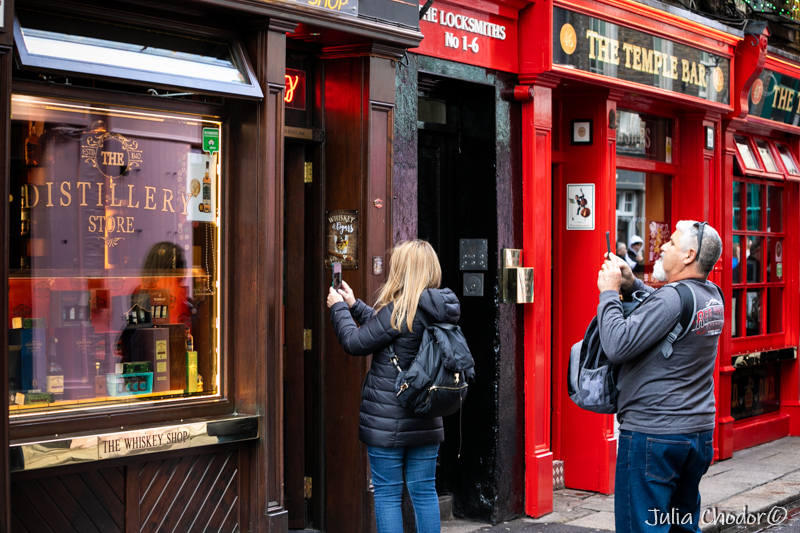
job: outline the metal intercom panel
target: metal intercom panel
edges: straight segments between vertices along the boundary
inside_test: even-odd
[[[488,266],[488,243],[487,239],[460,239],[460,270],[464,271],[487,270]]]

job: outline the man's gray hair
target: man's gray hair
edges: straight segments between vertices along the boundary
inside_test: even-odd
[[[702,246],[698,260],[698,264],[705,274],[709,274],[720,257],[722,252],[722,241],[717,231],[711,226],[707,224],[704,229],[703,234]],[[682,236],[680,240],[681,251],[685,252],[692,248],[697,252],[699,227],[694,225],[699,223],[693,220],[681,220],[676,224],[676,228],[682,232]]]

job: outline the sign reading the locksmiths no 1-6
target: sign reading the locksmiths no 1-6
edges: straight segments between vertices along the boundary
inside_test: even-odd
[[[420,21],[420,29],[425,37],[415,52],[436,57],[441,57],[475,65],[513,72],[517,71],[517,26],[516,19],[501,15],[510,15],[516,17],[515,13],[501,11],[500,15],[484,12],[437,0],[434,7],[430,7]],[[425,0],[420,0],[423,5]]]

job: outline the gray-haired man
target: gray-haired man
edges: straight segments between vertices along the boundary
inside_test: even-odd
[[[636,532],[699,531],[700,498],[699,483],[713,457],[713,432],[715,425],[714,383],[713,378],[718,339],[724,324],[723,298],[718,287],[706,279],[721,255],[722,243],[718,234],[707,222],[679,221],[669,241],[661,246],[661,257],[654,266],[653,274],[656,279],[669,283],[682,282],[690,288],[695,297],[695,314],[687,335],[675,341],[671,357],[656,356],[627,381],[618,398],[618,414],[620,433],[616,470],[615,511],[617,533]],[[627,365],[633,364],[666,336],[680,320],[681,300],[678,291],[668,286],[656,291],[635,278],[626,262],[611,255],[598,274],[598,288],[601,292],[597,315],[603,350],[612,362],[624,364],[621,375],[625,374]],[[627,318],[623,317],[619,294],[628,299],[635,290],[653,293]]]

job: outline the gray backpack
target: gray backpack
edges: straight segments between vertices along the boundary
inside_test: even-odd
[[[696,307],[694,293],[687,284],[678,282],[668,284],[661,288],[671,287],[678,291],[681,301],[681,315],[679,321],[666,337],[649,351],[639,356],[638,360],[620,377],[622,364],[610,362],[604,352],[601,344],[597,317],[593,318],[582,340],[573,345],[570,352],[568,372],[568,393],[573,402],[581,408],[594,412],[605,414],[616,414],[618,394],[624,382],[641,370],[659,352],[666,358],[672,356],[672,344],[686,335],[693,320]],[[649,294],[639,292],[643,296],[632,302],[623,302],[623,316],[628,316],[645,301]]]

